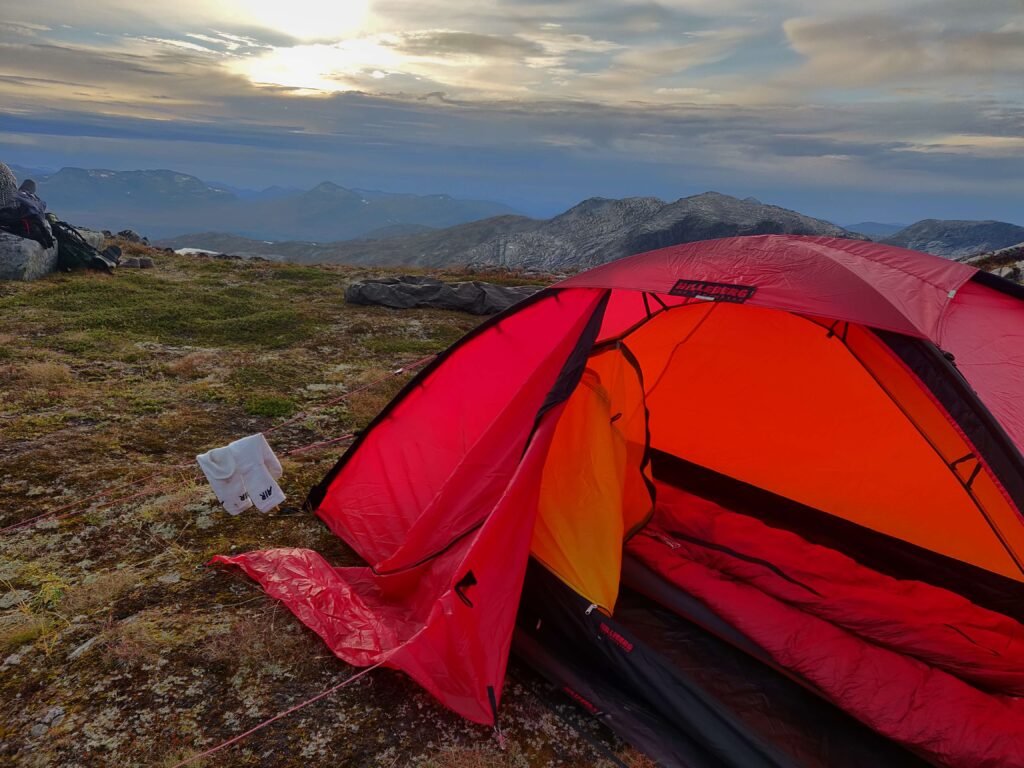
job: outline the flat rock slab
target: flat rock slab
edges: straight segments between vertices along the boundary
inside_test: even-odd
[[[48,249],[35,241],[0,231],[0,280],[33,280],[53,272],[57,266],[58,251],[56,245]]]

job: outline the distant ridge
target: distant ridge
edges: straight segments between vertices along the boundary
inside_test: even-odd
[[[652,197],[616,199],[590,198],[548,221],[512,216],[497,217],[439,230],[385,239],[327,243],[301,242],[267,243],[215,233],[179,236],[160,243],[175,248],[193,247],[239,254],[279,258],[304,263],[341,263],[441,267],[466,265],[560,272],[578,270],[636,253],[685,242],[729,236],[778,233],[867,239],[830,223],[749,198],[743,200],[713,191],[667,203]]]
[[[189,174],[168,170],[117,171],[104,169],[64,168],[54,173],[42,173],[32,169],[15,167],[19,179],[29,175],[37,180],[40,194],[58,215],[86,226],[116,231],[131,228],[156,239],[191,232],[227,231],[258,240],[295,240],[331,241],[369,236],[374,232],[442,228],[516,211],[500,203],[476,200],[461,200],[445,194],[418,195],[346,188],[327,180],[308,190],[295,190],[277,186],[258,191],[237,189],[227,185],[209,183]]]
[[[959,259],[984,252],[989,252],[1012,246],[1024,241],[1024,227],[1001,221],[949,220],[927,219],[915,223],[886,238],[881,242],[950,258]]]
[[[907,226],[906,224],[886,223],[868,221],[843,226],[850,231],[862,234],[876,240],[890,236],[903,229]]]

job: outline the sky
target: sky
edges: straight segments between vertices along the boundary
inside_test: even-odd
[[[672,200],[709,189],[777,204],[842,223],[866,220],[907,223],[923,218],[993,218],[1024,224],[1024,0],[667,0],[663,2],[590,0],[187,0],[147,3],[136,0],[47,0],[33,4],[0,0],[0,160],[30,167],[169,168],[240,187],[309,186],[328,179],[344,186],[498,200],[537,217],[551,215],[587,197],[650,195]]]

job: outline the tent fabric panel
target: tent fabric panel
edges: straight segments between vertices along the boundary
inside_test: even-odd
[[[843,339],[847,347],[918,429],[946,464],[950,466],[1008,552],[1020,573],[1024,576],[1024,526],[1014,502],[995,476],[984,455],[926,386],[896,354],[872,332],[857,325],[842,328]]]
[[[602,345],[592,354],[588,362],[588,369],[598,375],[609,397],[610,409],[610,426],[624,439],[626,450],[624,477],[622,489],[622,525],[625,537],[649,519],[653,511],[653,498],[654,488],[649,455],[649,418],[642,374],[639,364],[625,343],[619,341]]]
[[[767,651],[780,666],[808,681],[827,698],[875,730],[919,752],[934,763],[961,768],[993,768],[1024,762],[1024,714],[1019,697],[985,693],[943,669],[929,664],[893,644],[925,644],[917,650],[934,662],[940,646],[928,646],[929,640],[951,642],[954,632],[937,621],[949,607],[933,594],[894,593],[899,599],[925,601],[900,614],[888,587],[870,598],[860,590],[870,586],[870,576],[839,561],[835,588],[831,581],[803,583],[797,548],[785,549],[792,559],[781,566],[770,558],[781,551],[771,548],[771,534],[752,532],[740,542],[741,555],[732,555],[732,537],[701,548],[697,539],[677,534],[634,537],[628,550],[682,590],[698,598],[727,622]],[[873,624],[854,607],[830,600],[830,589],[873,611],[896,610],[887,620],[891,624],[906,620],[905,628],[888,633],[884,646],[864,637],[857,631],[885,632],[884,622]],[[992,669],[992,649],[981,647],[969,652],[982,669],[973,669],[967,660],[959,668],[979,676],[986,667],[991,670],[990,684],[1005,686],[1004,678]],[[818,566],[827,562],[827,554],[802,552]],[[949,617],[955,623],[964,618],[966,612],[954,608]],[[820,599],[805,587],[825,587]],[[676,521],[684,527],[693,518],[689,513]],[[971,637],[958,639],[965,648]],[[932,628],[913,623],[922,619]],[[934,606],[935,616],[925,609]]]
[[[981,690],[1013,697],[1024,696],[1024,625],[1008,616],[978,606],[956,593],[913,580],[900,580],[878,572],[833,549],[813,544],[793,532],[774,528],[757,519],[727,509],[715,503],[673,487],[660,484],[656,517],[643,533],[669,546],[677,556],[708,566],[729,580],[752,585],[775,599],[841,627],[873,644],[907,655],[968,682]]]
[[[957,369],[949,356],[930,343],[876,330],[876,334],[923,384],[977,451],[986,469],[991,471],[1001,491],[1017,511],[1024,510],[1024,458],[1002,426],[982,402],[969,383]]]
[[[617,346],[593,354],[560,419],[544,466],[531,553],[580,594],[610,614],[614,606],[619,584],[622,542],[627,532],[650,516],[653,508],[647,452],[647,421],[642,388],[637,371]]]
[[[711,310],[687,306],[665,313],[629,336],[628,342],[643,366],[651,418],[652,446],[721,473],[854,522],[1019,580],[1023,576],[958,480],[892,400],[840,342],[803,317],[743,305],[715,304]],[[648,358],[661,365],[666,344],[676,349],[664,371],[648,368]],[[706,312],[706,319],[696,332],[686,336],[681,329],[694,328],[692,312]]]
[[[326,524],[368,561],[377,565],[391,559],[394,567],[408,564],[458,535],[497,500],[523,450],[537,412],[602,298],[601,291],[556,291],[505,316],[481,332],[452,348],[442,361],[408,388],[345,456],[329,482],[316,512]]]
[[[689,303],[693,303],[693,299],[665,294],[648,293],[630,290],[613,290],[605,314],[601,330],[598,337],[598,341],[608,341],[621,337],[641,323],[667,308]]]
[[[808,541],[846,554],[867,567],[898,579],[919,581],[960,594],[978,605],[1011,617],[1024,624],[1024,583],[830,514],[660,451],[652,450],[652,463],[656,483],[666,483],[762,521],[773,527],[791,531]]]
[[[557,404],[542,420],[508,487],[482,526],[436,557],[403,574],[382,577],[368,568],[332,568],[319,554],[308,550],[278,549],[215,557],[213,562],[239,566],[323,639],[334,654],[351,664],[363,666],[382,662],[406,673],[450,709],[474,722],[491,725],[495,722],[528,555],[541,473],[546,455],[563,404]]]
[[[500,705],[516,614],[518,610],[537,505],[540,477],[554,428],[564,404],[558,404],[543,418],[509,487],[451,573],[450,587],[434,604],[423,629],[395,655],[393,662],[444,704],[472,722],[495,725]]]
[[[566,287],[596,287],[670,294],[679,280],[695,280],[753,287],[756,291],[747,301],[749,305],[828,317],[937,341],[945,313],[957,291],[973,276],[977,268],[920,253],[866,241],[784,235],[766,235],[722,239],[684,244],[621,259],[574,276],[558,285]]]
[[[940,347],[954,356],[956,366],[1009,436],[1020,453],[1024,455],[1024,391],[1024,301],[973,281],[961,288],[945,322],[938,342]]]

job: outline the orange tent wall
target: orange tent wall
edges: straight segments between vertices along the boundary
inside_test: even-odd
[[[975,451],[910,372],[872,334],[856,326],[844,327],[847,345],[812,319],[786,312],[735,304],[697,303],[663,312],[628,335],[624,342],[640,361],[646,386],[652,447],[856,523],[1021,581],[1024,575],[1007,548],[1024,553],[1024,532],[1018,516],[984,465],[979,470],[970,492],[963,486],[978,460],[963,461],[955,474],[948,464]]]
[[[615,345],[594,354],[559,419],[545,462],[530,553],[571,587],[606,612],[612,613],[619,587],[623,539],[629,532],[645,522],[653,511],[649,470],[645,464],[647,421],[640,374]]]

